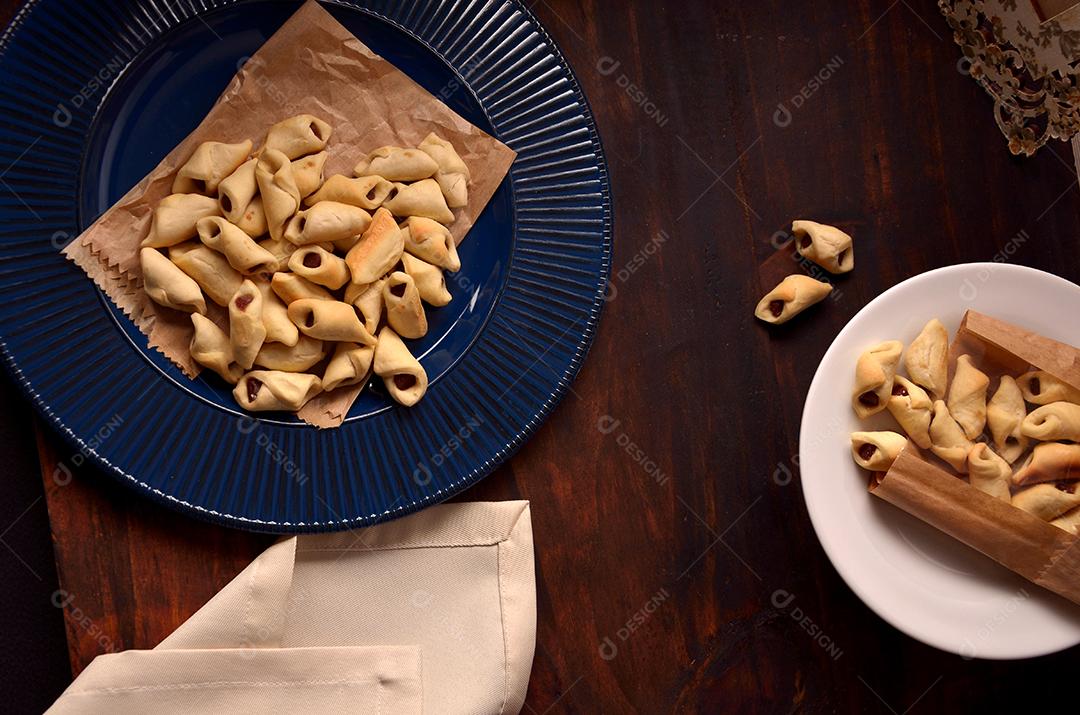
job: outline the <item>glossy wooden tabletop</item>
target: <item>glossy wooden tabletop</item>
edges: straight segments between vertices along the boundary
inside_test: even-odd
[[[999,708],[1047,693],[1041,684],[1074,682],[1078,651],[1019,663],[970,661],[923,646],[889,626],[860,602],[838,576],[814,536],[802,498],[796,455],[802,402],[819,360],[840,328],[874,296],[905,278],[950,263],[1004,259],[1080,280],[1080,196],[1069,146],[1055,143],[1027,161],[1009,156],[986,94],[963,71],[950,31],[931,0],[807,2],[536,0],[532,8],[562,47],[591,102],[610,165],[615,209],[615,268],[597,339],[572,391],[520,453],[461,499],[531,499],[537,564],[538,640],[525,713],[664,712],[924,712]],[[191,521],[148,503],[84,464],[45,432],[40,445],[61,586],[72,599],[65,610],[72,668],[77,672],[101,651],[152,647],[206,601],[272,540]],[[837,296],[780,330],[768,329],[752,318],[753,307],[775,275],[798,269],[773,243],[794,217],[835,223],[856,236],[856,271],[837,282]]]

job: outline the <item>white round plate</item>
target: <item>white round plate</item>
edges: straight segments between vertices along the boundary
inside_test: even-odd
[[[968,658],[1009,659],[1032,657],[1055,652],[1080,643],[1080,607],[1039,588],[950,537],[868,493],[867,476],[851,459],[849,437],[852,430],[885,428],[891,421],[887,414],[875,417],[879,422],[857,420],[849,404],[856,357],[869,346],[886,339],[913,340],[927,321],[938,316],[954,336],[965,311],[970,308],[1020,325],[1064,342],[1080,346],[1080,286],[1042,271],[1014,265],[979,263],[953,266],[924,273],[894,286],[863,308],[838,335],[821,362],[806,398],[800,437],[800,466],[804,497],[817,536],[842,578],[868,606],[899,630],[927,644]]]

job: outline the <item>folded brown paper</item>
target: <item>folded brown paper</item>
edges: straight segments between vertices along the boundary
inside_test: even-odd
[[[976,489],[963,480],[923,460],[912,449],[905,449],[882,479],[871,484],[870,492],[982,553],[1029,580],[1080,604],[1080,539],[1026,512]]]
[[[1051,374],[1080,390],[1080,349],[1051,339],[1007,322],[970,310],[965,313],[957,338],[973,338],[1014,356],[1024,363]]]
[[[188,315],[156,305],[142,292],[138,248],[149,229],[152,209],[171,189],[173,175],[203,140],[235,142],[250,138],[259,145],[270,125],[296,114],[311,113],[329,122],[333,128],[325,174],[351,174],[352,167],[369,151],[383,145],[416,146],[432,131],[454,144],[472,172],[468,205],[460,210],[450,230],[459,244],[501,183],[516,155],[509,147],[475,127],[359,41],[313,0],[308,1],[244,64],[199,126],[162,160],[160,164],[63,251],[147,334],[149,346],[163,353],[194,379],[200,369],[188,352],[193,329]],[[317,396],[299,413],[302,419],[321,428],[340,425],[363,385],[355,385]]]
[[[871,481],[870,492],[977,550],[1030,581],[1080,604],[1080,538],[973,487],[966,481],[924,459],[917,450],[909,446],[903,450],[888,472]],[[961,354],[971,354],[978,366],[994,380],[1003,374],[1018,374],[1032,368],[1044,370],[1080,388],[1075,381],[1079,375],[1080,350],[1007,322],[969,310],[965,315],[950,350],[952,362]]]

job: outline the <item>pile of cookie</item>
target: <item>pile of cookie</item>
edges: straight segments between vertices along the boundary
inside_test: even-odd
[[[973,355],[959,355],[950,369],[948,331],[939,319],[932,319],[907,349],[897,340],[884,341],[861,354],[856,365],[852,405],[859,418],[868,418],[888,410],[903,431],[862,431],[851,434],[852,455],[857,465],[874,472],[886,472],[901,451],[911,443],[929,452],[978,489],[1074,534],[1080,532],[1080,391],[1045,371],[1031,371],[1021,375],[1002,375],[993,380],[978,365]],[[902,359],[908,377],[897,374]]]
[[[427,391],[427,374],[402,340],[422,337],[429,331],[424,303],[439,308],[452,300],[443,271],[458,271],[462,267],[448,226],[456,220],[454,210],[468,205],[469,170],[452,144],[431,133],[415,148],[384,146],[368,153],[355,167],[352,176],[323,174],[332,127],[321,119],[305,113],[272,125],[258,150],[251,140],[235,143],[203,142],[177,172],[170,193],[154,209],[148,234],[141,244],[140,260],[145,291],[159,305],[189,313],[195,332],[190,346],[191,358],[235,386],[233,396],[243,409],[296,411],[317,394],[366,383],[373,372],[382,378],[391,397],[402,405],[414,406]]]

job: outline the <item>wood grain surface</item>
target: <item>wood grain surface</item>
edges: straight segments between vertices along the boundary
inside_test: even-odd
[[[514,458],[461,499],[529,499],[532,503],[537,565],[538,641],[525,713],[666,712],[889,712],[982,711],[1031,702],[1044,683],[1072,683],[1078,651],[1017,663],[970,661],[934,650],[902,635],[863,605],[836,574],[814,536],[803,501],[796,462],[801,408],[817,364],[837,332],[870,299],[901,280],[933,268],[968,261],[1009,260],[1080,281],[1078,180],[1067,145],[1055,143],[1028,161],[1011,157],[993,120],[991,101],[963,70],[950,31],[931,0],[807,2],[537,0],[532,8],[565,52],[593,107],[610,166],[616,217],[613,283],[595,344],[571,392],[537,434]],[[50,434],[42,434],[41,454],[61,586],[72,600],[65,610],[72,668],[77,673],[102,651],[151,647],[189,616],[269,543],[271,539],[210,526],[164,511],[82,464]],[[752,319],[753,305],[778,277],[800,270],[780,244],[793,217],[835,223],[856,236],[856,270],[836,281],[835,297],[777,330]]]

